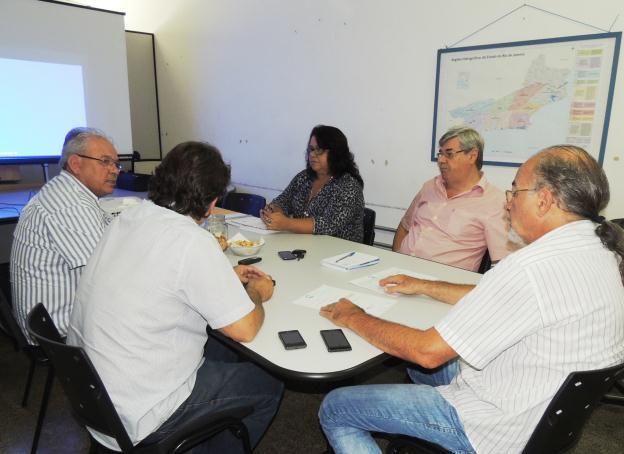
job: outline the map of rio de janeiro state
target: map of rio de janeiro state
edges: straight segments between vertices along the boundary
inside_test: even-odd
[[[460,118],[467,125],[482,132],[493,130],[508,129],[526,129],[530,124],[532,115],[547,105],[555,102],[559,102],[567,96],[568,76],[572,70],[551,68],[546,66],[544,55],[539,55],[532,63],[527,72],[523,86],[498,99],[489,99],[472,103],[466,106],[453,109],[450,113],[453,118]]]
[[[613,70],[621,32],[593,35],[439,50],[432,155],[433,160],[437,149],[437,139],[450,127],[462,125],[474,128],[483,136],[485,143],[484,160],[487,164],[518,165],[546,146],[565,143],[581,146],[600,161],[603,155],[613,88]]]

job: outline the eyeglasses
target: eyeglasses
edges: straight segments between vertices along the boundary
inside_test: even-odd
[[[318,147],[314,147],[308,146],[306,150],[307,153],[311,155],[318,156],[322,155],[323,154],[327,151],[326,149],[322,149]]]
[[[118,170],[121,170],[123,167],[120,162],[109,158],[98,158],[85,155],[76,153],[76,155],[81,157],[84,158],[98,161],[102,166],[107,167],[114,167]]]
[[[453,159],[456,154],[465,152],[470,151],[470,149],[466,149],[464,150],[460,150],[456,151],[450,150],[440,151],[439,150],[437,154],[436,153],[437,159],[439,159],[443,156],[449,160]]]
[[[531,188],[527,189],[506,190],[505,193],[507,203],[510,203],[517,193],[522,192],[535,191],[538,189],[536,188]]]

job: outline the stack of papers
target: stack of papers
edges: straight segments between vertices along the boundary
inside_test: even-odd
[[[270,234],[279,233],[279,231],[275,230],[268,229],[267,227],[261,219],[253,216],[247,215],[240,216],[236,215],[228,218],[226,215],[226,223],[233,226],[243,230],[250,231],[256,233],[265,234]]]
[[[379,257],[358,252],[353,251],[351,252],[347,252],[331,257],[323,259],[320,263],[324,266],[345,271],[356,269],[377,264],[380,260]]]

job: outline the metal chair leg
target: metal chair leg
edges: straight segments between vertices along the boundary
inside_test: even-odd
[[[27,405],[27,401],[29,396],[30,389],[34,372],[36,365],[35,359],[31,357],[30,361],[30,365],[26,383],[23,396],[22,403],[22,407],[25,407]]]
[[[49,365],[43,394],[38,417],[32,444],[31,450],[31,454],[35,454],[37,450],[39,439],[41,432],[44,419],[48,404],[50,392],[53,384],[54,376],[54,368]]]

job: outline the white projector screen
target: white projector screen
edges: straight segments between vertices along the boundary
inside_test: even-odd
[[[0,58],[0,98],[4,107],[0,110],[0,159],[15,159],[20,158],[34,160],[58,157],[59,147],[54,146],[67,131],[76,125],[86,124],[83,76],[82,66],[36,62]]]
[[[74,126],[98,127],[111,137],[120,153],[132,153],[132,145],[124,22],[124,15],[59,3],[34,0],[1,0],[0,5],[0,96],[2,107],[0,114],[0,163],[55,162],[59,157],[65,133]]]

